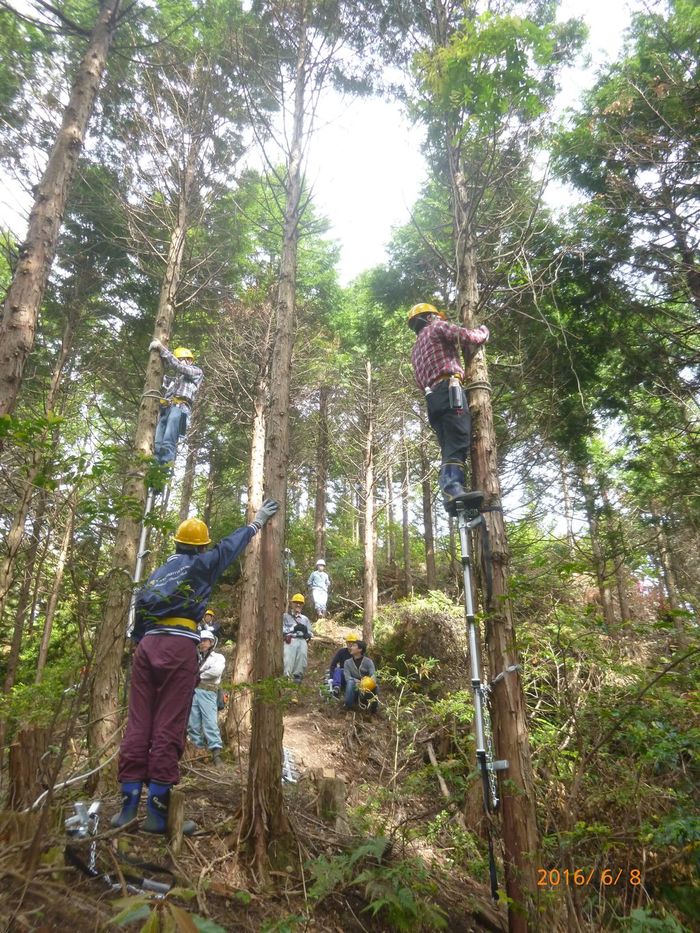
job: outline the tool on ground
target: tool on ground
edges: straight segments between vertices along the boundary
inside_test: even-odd
[[[498,883],[494,853],[491,819],[498,810],[500,803],[495,772],[508,769],[508,760],[494,760],[488,706],[489,686],[481,680],[481,647],[479,631],[475,617],[472,586],[472,558],[469,534],[481,526],[486,543],[487,535],[484,517],[479,511],[484,499],[483,493],[474,490],[455,502],[460,539],[463,574],[465,613],[469,651],[471,683],[473,692],[476,750],[476,758],[481,777],[487,828],[489,859],[489,871],[492,897],[498,900]],[[487,596],[487,603],[490,603],[490,584]],[[488,565],[489,556],[485,554]]]
[[[64,820],[67,835],[75,839],[81,839],[95,836],[98,830],[101,801],[97,800],[89,804],[79,801],[74,804],[75,813]],[[77,848],[67,845],[64,853],[67,862],[77,868],[90,878],[102,880],[110,889],[112,893],[122,893],[122,882],[109,874],[100,872],[97,866],[97,839],[89,846],[89,858],[87,862],[78,853]],[[131,894],[152,893],[157,898],[162,898],[171,890],[174,882],[168,883],[145,877],[135,877],[127,871],[122,871],[123,876],[130,879],[126,885],[127,892]],[[169,869],[136,860],[125,859],[117,852],[117,858],[121,861],[167,874],[172,875]]]

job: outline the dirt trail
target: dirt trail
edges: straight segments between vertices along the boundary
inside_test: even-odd
[[[325,620],[318,635],[309,644],[309,665],[301,687],[284,715],[284,746],[293,752],[296,766],[299,772],[317,768],[334,768],[338,770],[342,768],[344,717],[338,701],[325,702],[320,695],[319,689],[326,679],[329,665],[334,654],[344,643],[344,635],[329,622]]]

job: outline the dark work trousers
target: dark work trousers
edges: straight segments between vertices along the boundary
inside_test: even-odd
[[[449,387],[448,380],[442,380],[426,397],[427,410],[429,422],[436,434],[440,445],[442,456],[442,462],[466,462],[470,447],[471,420],[464,391],[462,388],[463,404],[463,409],[451,409],[449,403]]]
[[[180,635],[148,634],[139,644],[133,657],[127,727],[120,747],[119,766],[119,782],[152,780],[165,784],[177,784],[180,778],[179,761],[184,749],[186,728],[198,674],[197,644],[193,639]]]

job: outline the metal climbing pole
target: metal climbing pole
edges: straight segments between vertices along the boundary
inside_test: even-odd
[[[491,828],[491,818],[498,811],[499,803],[495,771],[508,769],[508,761],[494,760],[488,709],[489,686],[482,681],[481,666],[481,646],[479,630],[475,617],[472,584],[472,554],[470,542],[470,533],[481,526],[485,532],[484,517],[478,512],[484,498],[481,492],[475,491],[455,501],[454,505],[456,513],[460,539],[463,576],[465,613],[470,665],[470,675],[474,701],[474,715],[477,765],[481,776],[485,814],[487,821],[489,857],[489,869],[492,897],[498,899],[498,886]]]
[[[145,559],[149,552],[147,548],[148,532],[148,525],[147,520],[149,515],[153,508],[156,494],[153,488],[148,488],[146,503],[143,516],[140,536],[133,579],[133,585],[130,604],[127,628],[127,638],[131,636],[134,628],[135,620],[136,590],[142,576]]]

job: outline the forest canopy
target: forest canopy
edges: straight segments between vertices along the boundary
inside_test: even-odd
[[[0,8],[0,163],[7,204],[20,203],[26,216],[0,219],[0,674],[4,687],[0,710],[0,916],[9,929],[278,930],[695,930],[700,910],[699,752],[700,460],[700,7],[691,0],[660,0],[633,10],[616,58],[600,65],[580,97],[563,109],[559,92],[588,50],[583,14],[566,18],[554,0],[333,0],[175,0],[151,4],[118,0],[7,1]],[[402,114],[426,163],[420,191],[375,262],[345,283],[332,207],[319,203],[310,164],[332,94],[358,109],[380,99]],[[172,780],[150,762],[142,780],[167,787],[166,821],[137,832],[124,797],[124,766],[146,651],[177,642],[193,672],[181,695],[184,716],[205,685],[200,631],[207,606],[216,622],[221,737],[204,765],[179,732]],[[372,662],[370,699],[333,692],[333,656],[357,643]],[[200,564],[200,591],[148,597],[168,560]],[[443,367],[422,383],[419,346],[442,332]],[[81,816],[80,800],[118,811],[121,787],[123,824]],[[346,188],[359,193],[373,157],[369,135]],[[167,896],[152,898],[143,877],[155,865]],[[183,842],[182,808],[199,827]],[[292,596],[309,626],[295,629]],[[90,867],[83,840],[96,835]]]

